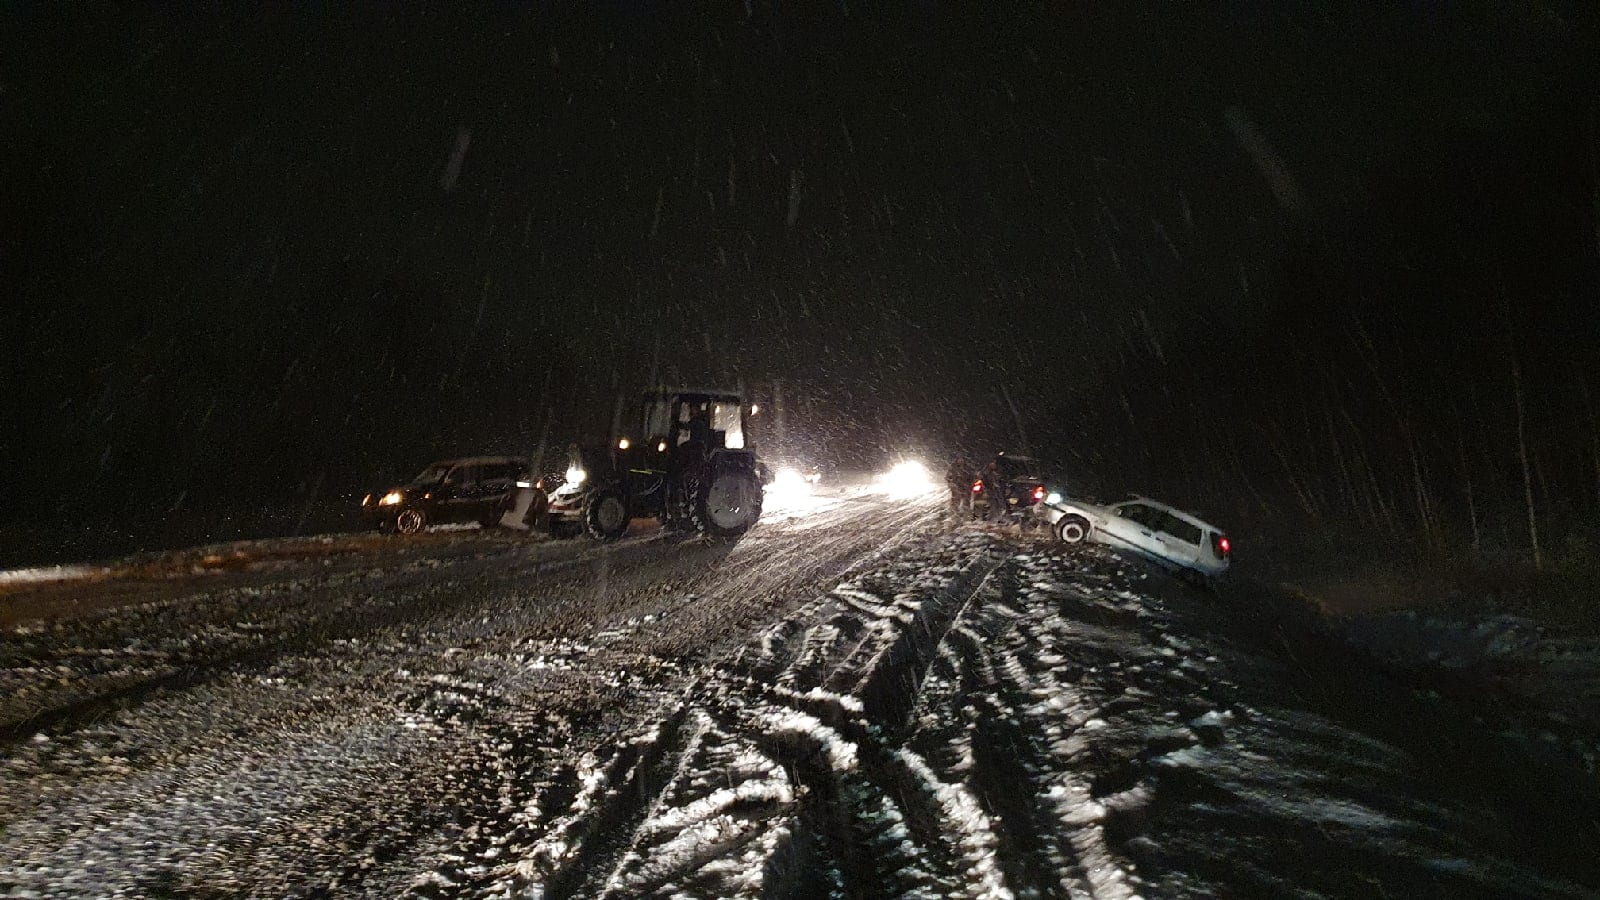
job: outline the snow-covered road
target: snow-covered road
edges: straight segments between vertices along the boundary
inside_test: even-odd
[[[731,896],[1586,896],[1600,886],[1585,838],[1586,794],[1538,796],[1556,777],[1506,785],[1503,765],[1461,766],[1462,748],[1434,751],[1430,742],[1470,740],[1473,729],[1419,695],[1366,696],[1387,683],[1325,658],[1281,628],[1093,547],[1070,547],[945,521],[936,505],[857,494],[770,513],[743,542],[716,545],[644,532],[608,546],[466,532],[378,542],[367,537],[254,544],[121,573],[90,569],[77,581],[19,583],[0,596],[0,895]]]

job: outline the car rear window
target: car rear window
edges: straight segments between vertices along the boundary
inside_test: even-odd
[[[1199,545],[1202,537],[1201,529],[1168,513],[1160,512],[1161,522],[1158,527],[1166,533],[1192,545]]]
[[[1036,480],[1035,469],[1031,461],[1020,460],[1012,458],[1004,458],[997,461],[1000,472],[1008,479],[1017,480]]]

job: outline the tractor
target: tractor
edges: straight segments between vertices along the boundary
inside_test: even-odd
[[[568,536],[586,532],[595,539],[609,541],[622,537],[635,517],[655,517],[669,530],[695,531],[715,538],[742,536],[760,518],[764,486],[771,477],[746,442],[747,407],[738,392],[694,391],[658,391],[644,394],[636,431],[603,448],[571,445],[565,482],[550,495],[547,522],[552,535]]]

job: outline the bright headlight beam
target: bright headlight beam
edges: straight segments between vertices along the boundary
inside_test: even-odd
[[[790,467],[785,467],[778,470],[774,475],[773,482],[765,488],[769,494],[795,495],[809,493],[810,485],[798,469]]]
[[[566,484],[577,485],[585,481],[587,477],[587,473],[583,469],[576,466],[571,466],[566,470],[565,477]]]
[[[935,490],[935,485],[927,467],[919,461],[907,460],[896,464],[887,472],[878,477],[878,489],[894,498],[905,499],[931,493]]]

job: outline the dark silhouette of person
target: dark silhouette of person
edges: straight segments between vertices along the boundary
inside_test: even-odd
[[[989,508],[989,517],[997,521],[1003,519],[1006,509],[1009,487],[998,456],[987,464],[982,475],[983,489]]]
[[[969,505],[971,500],[971,488],[974,478],[972,467],[964,456],[958,455],[952,459],[944,477],[950,493],[950,506],[952,510],[959,510],[965,505]]]

